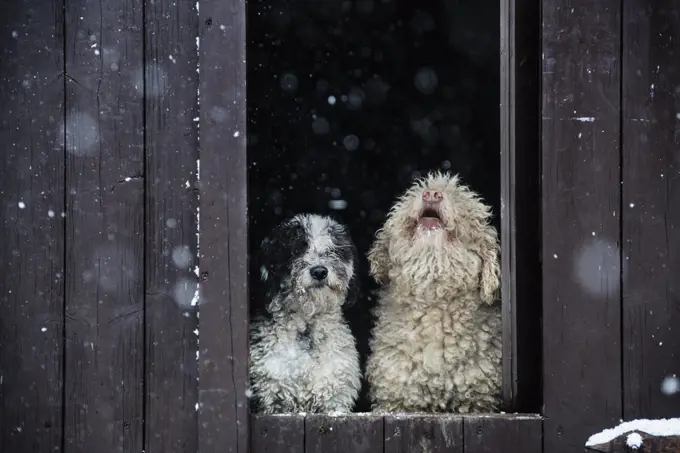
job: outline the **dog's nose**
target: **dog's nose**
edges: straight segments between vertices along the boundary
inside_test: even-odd
[[[316,266],[312,268],[311,267],[310,272],[311,276],[316,280],[320,281],[325,279],[326,278],[328,274],[328,270],[326,267],[322,266]]]
[[[434,190],[424,190],[422,196],[423,201],[432,202],[442,201],[443,196],[442,192]]]

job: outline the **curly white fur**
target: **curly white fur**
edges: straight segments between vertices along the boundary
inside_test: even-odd
[[[315,215],[299,215],[281,225],[263,242],[261,276],[263,285],[268,287],[267,315],[254,320],[251,327],[250,374],[255,405],[261,413],[348,412],[352,410],[361,385],[359,359],[354,338],[343,317],[342,307],[352,295],[356,282],[354,271],[356,250],[345,228],[329,218]],[[327,273],[323,278],[314,277],[314,268],[325,268]]]
[[[477,195],[459,182],[458,177],[436,173],[416,182],[393,206],[369,253],[371,274],[382,286],[376,313],[377,319],[366,370],[374,410],[389,412],[491,412],[499,409],[501,400],[501,313],[495,297],[500,284],[499,247],[496,230],[489,224],[490,210]],[[422,199],[435,192],[439,198],[436,207],[440,221],[422,218],[425,209],[434,205]]]

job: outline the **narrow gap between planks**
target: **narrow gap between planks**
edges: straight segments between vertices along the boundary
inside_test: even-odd
[[[624,172],[624,145],[623,141],[624,113],[624,79],[626,75],[624,68],[624,58],[626,58],[624,53],[625,7],[626,0],[621,0],[620,4],[619,21],[619,66],[621,69],[619,80],[619,172],[618,176],[619,182],[619,279],[619,298],[620,314],[619,327],[620,345],[619,349],[620,353],[620,376],[621,388],[620,397],[621,409],[620,418],[624,417],[625,399],[624,383],[625,379],[624,361],[625,353],[625,342],[624,289],[624,278],[623,274],[624,264],[624,210],[624,188],[623,184]]]
[[[66,39],[67,35],[66,12],[66,4],[67,0],[62,0],[62,9],[61,13],[62,25],[62,77],[63,81],[62,116],[63,127],[62,134],[63,182],[63,187],[62,214],[61,218],[62,226],[62,239],[63,243],[62,254],[62,272],[66,273],[67,265],[67,241],[68,231],[66,227],[67,215],[66,217],[68,191],[66,190],[68,174],[67,163],[67,100],[67,85],[66,62],[67,48]],[[66,275],[63,275],[64,283],[62,286],[62,312],[61,321],[62,325],[61,378],[61,440],[60,449],[62,453],[66,451],[66,364],[67,338],[66,322],[67,316],[67,309],[66,302],[67,292]]]
[[[143,247],[142,274],[143,287],[142,302],[143,306],[142,315],[142,355],[143,359],[142,374],[142,444],[144,451],[148,451],[147,436],[148,382],[148,373],[149,369],[147,353],[148,335],[147,309],[148,279],[147,259],[149,246],[148,227],[148,215],[149,205],[148,201],[147,136],[147,85],[148,81],[147,60],[147,0],[142,0],[142,66],[143,70],[142,93],[142,130],[143,152],[142,171],[143,183]]]

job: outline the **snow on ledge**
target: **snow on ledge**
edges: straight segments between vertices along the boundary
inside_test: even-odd
[[[643,438],[642,437],[639,433],[635,432],[631,433],[627,436],[626,444],[633,449],[637,449],[641,447],[643,442]]]
[[[404,420],[424,418],[428,418],[440,420],[461,419],[477,419],[526,420],[542,420],[542,417],[538,414],[510,413],[500,413],[480,414],[476,413],[468,414],[446,413],[412,412],[377,412],[350,412],[310,413],[304,412],[267,414],[254,412],[250,415],[261,417],[289,418],[296,417],[307,417],[307,416],[351,419],[358,418],[379,418],[388,417],[399,420]]]
[[[625,422],[615,427],[590,436],[585,445],[587,447],[598,445],[605,444],[622,435],[634,431],[642,432],[654,436],[680,436],[680,418],[672,418],[670,419],[641,419]],[[635,438],[629,440],[635,440]]]

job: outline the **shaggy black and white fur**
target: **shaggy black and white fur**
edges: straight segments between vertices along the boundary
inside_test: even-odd
[[[264,313],[254,318],[251,324],[250,355],[250,374],[254,411],[266,413],[316,412],[351,412],[360,389],[360,365],[355,340],[343,316],[343,306],[352,303],[357,293],[355,271],[356,249],[346,228],[330,218],[317,215],[303,214],[283,222],[262,242],[259,258],[261,281],[264,297]]]

